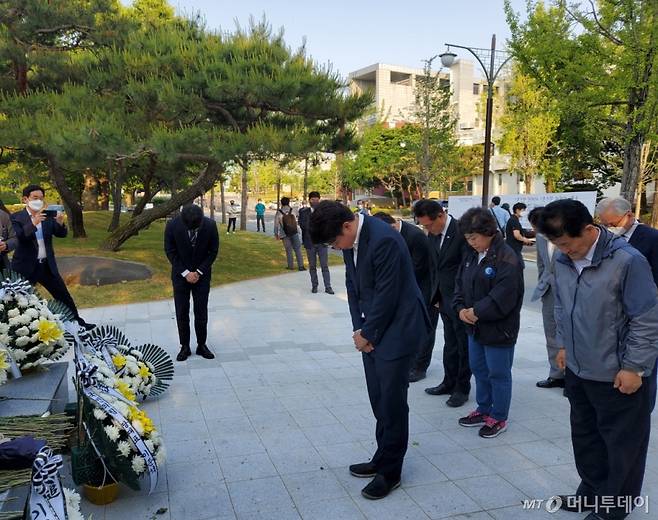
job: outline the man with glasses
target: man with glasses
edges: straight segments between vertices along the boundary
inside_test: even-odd
[[[406,245],[399,233],[380,220],[361,214],[355,214],[339,202],[321,201],[310,217],[310,232],[313,243],[320,243],[342,250],[346,269],[346,283],[349,308],[352,320],[354,345],[362,355],[368,392],[376,423],[377,450],[369,462],[354,464],[349,468],[353,476],[373,479],[362,491],[363,496],[372,500],[383,498],[400,485],[402,464],[407,449],[409,432],[407,395],[409,369],[417,351],[427,340],[430,324],[424,301],[415,279],[411,258]]]

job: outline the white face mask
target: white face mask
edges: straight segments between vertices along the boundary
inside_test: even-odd
[[[623,227],[618,226],[616,227],[613,226],[606,228],[616,236],[622,236],[626,231],[627,230]]]
[[[28,201],[28,207],[33,210],[33,211],[38,212],[42,210],[44,205],[44,201],[43,200],[35,199],[37,200],[32,200]]]

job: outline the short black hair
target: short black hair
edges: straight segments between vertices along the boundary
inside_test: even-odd
[[[580,237],[584,229],[589,225],[593,225],[593,219],[587,208],[582,202],[572,199],[561,199],[549,203],[540,214],[537,224],[538,230],[547,237],[552,240],[556,239],[565,235],[572,237]]]
[[[459,220],[459,228],[461,233],[466,234],[476,233],[486,236],[495,236],[498,231],[498,227],[494,216],[491,211],[481,207],[474,207],[466,211]]]
[[[289,205],[290,201],[291,200],[287,197],[282,197],[280,201],[282,206],[286,206]]]
[[[501,199],[499,196],[494,196],[493,198],[492,196],[491,202],[496,206],[500,205]]]
[[[308,194],[308,198],[320,198],[320,193],[317,191],[312,191]]]
[[[372,215],[373,217],[383,221],[384,222],[391,225],[396,223],[396,222],[395,218],[385,212],[381,211]]]
[[[528,215],[528,219],[530,223],[534,226],[537,226],[537,222],[539,218],[541,213],[543,212],[544,208],[543,206],[539,206],[541,207],[536,207],[531,210]]]
[[[512,208],[512,211],[515,212],[518,210],[523,210],[527,208],[527,205],[521,202],[518,202],[514,204]]]
[[[313,244],[324,244],[333,242],[342,232],[343,223],[353,221],[356,217],[348,207],[339,202],[325,200],[320,202],[311,215],[309,225],[311,240]]]
[[[438,216],[444,213],[444,209],[440,203],[434,200],[428,199],[419,199],[415,204],[413,209],[414,211],[414,215],[416,218],[423,217],[428,217],[432,220],[436,220]]]
[[[201,207],[195,204],[189,204],[184,206],[181,211],[181,218],[183,222],[188,229],[195,229],[200,226],[204,216],[203,211]]]
[[[45,196],[45,190],[42,186],[35,184],[30,184],[23,189],[22,194],[25,197],[29,197],[32,192],[37,191],[41,191],[44,196]]]

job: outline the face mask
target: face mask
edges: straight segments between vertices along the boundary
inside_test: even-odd
[[[43,200],[36,199],[38,200],[30,200],[27,205],[31,209],[36,212],[37,212],[41,211],[44,205],[44,204]]]
[[[606,228],[616,236],[622,236],[626,231],[627,230],[623,227],[618,226],[616,227],[613,226]]]

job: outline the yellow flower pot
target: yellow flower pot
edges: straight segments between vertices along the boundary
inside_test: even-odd
[[[92,503],[96,505],[105,505],[111,503],[117,498],[118,492],[118,483],[111,483],[98,487],[85,484],[83,486],[85,497]]]

